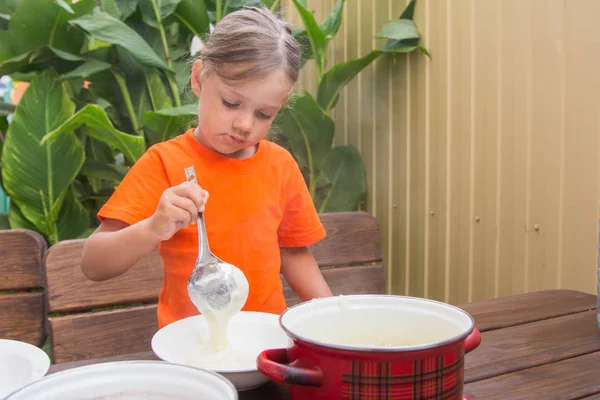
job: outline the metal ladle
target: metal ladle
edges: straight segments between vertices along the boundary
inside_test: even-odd
[[[240,311],[246,302],[248,296],[249,284],[244,274],[239,268],[220,259],[211,252],[209,247],[203,213],[199,212],[197,219],[199,252],[197,259],[188,281],[187,289],[191,300],[201,313],[208,318],[216,317],[227,320]],[[185,169],[187,181],[197,182],[193,166]]]

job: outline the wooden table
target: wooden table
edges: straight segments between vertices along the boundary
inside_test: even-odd
[[[465,392],[475,400],[541,399],[548,400],[591,399],[600,400],[600,335],[597,328],[595,307],[596,296],[572,291],[557,290],[539,292],[472,303],[460,306],[474,317],[477,326],[482,333],[482,344],[465,358]],[[240,393],[240,400],[287,400],[289,396],[285,385],[270,383],[256,390]],[[78,366],[108,361],[140,359],[157,359],[150,351],[141,353],[102,359],[71,362],[51,366],[50,373]]]

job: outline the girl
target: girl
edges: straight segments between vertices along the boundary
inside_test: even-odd
[[[198,99],[198,126],[171,140],[152,146],[136,163],[98,214],[102,224],[86,241],[82,261],[82,271],[89,279],[100,281],[121,275],[157,246],[164,263],[164,280],[158,303],[158,327],[199,313],[187,295],[187,282],[196,260],[198,250],[196,220],[198,212],[204,211],[210,248],[219,258],[240,268],[249,280],[250,292],[243,310],[280,313],[286,309],[280,273],[302,300],[331,296],[331,292],[307,246],[320,241],[325,234],[297,164],[286,150],[265,139],[274,118],[287,100],[298,77],[300,62],[300,49],[286,24],[265,9],[245,8],[228,15],[218,23],[192,69],[191,87]],[[198,183],[187,182],[184,168],[194,165]],[[211,202],[207,205],[210,192]]]

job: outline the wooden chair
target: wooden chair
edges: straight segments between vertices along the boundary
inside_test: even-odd
[[[43,288],[44,287],[42,270],[43,258],[47,248],[45,239],[39,233],[26,229],[14,229],[10,230],[0,230],[0,311],[0,338],[18,340],[42,347],[47,337],[45,303]]]
[[[55,363],[147,351],[152,337],[157,330],[156,304],[163,280],[162,262],[157,250],[145,257],[129,271],[120,277],[102,282],[89,281],[80,270],[81,256],[85,240],[70,240],[57,243],[49,249],[45,263],[52,358]],[[384,293],[385,287],[379,231],[376,221],[370,214],[364,212],[322,213],[321,218],[327,232],[327,238],[311,247],[327,281],[335,294]],[[285,282],[284,291],[289,306],[300,301]],[[117,305],[122,308],[105,308]]]

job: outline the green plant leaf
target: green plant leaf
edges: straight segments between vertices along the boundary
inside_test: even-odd
[[[88,158],[87,158],[81,170],[82,174],[92,178],[95,178],[120,182],[125,176],[128,170],[128,168],[124,166],[115,164],[111,164],[104,162]]]
[[[14,104],[2,102],[0,102],[0,116],[6,116],[11,114],[15,111],[16,107],[16,105]]]
[[[400,19],[408,19],[413,20],[414,18],[414,12],[417,0],[412,0],[407,6],[403,12],[400,17]]]
[[[312,96],[307,92],[302,96],[295,97],[290,101],[290,105],[281,111],[274,124],[286,137],[287,142],[301,169],[308,168],[308,180],[307,185],[313,196],[316,188],[316,172],[326,157],[332,145],[334,133],[334,122],[319,106]]]
[[[420,38],[418,34],[416,39],[409,33],[410,29],[407,28],[408,37],[403,37],[399,32],[397,35],[399,39],[391,39],[387,40],[381,50],[394,53],[407,53],[416,49],[420,42]],[[416,4],[416,0],[412,0],[407,6],[399,18],[402,21],[412,21],[414,18],[414,12]],[[406,25],[410,28],[410,24]],[[417,30],[415,25],[415,31]]]
[[[169,70],[165,62],[161,59],[141,36],[124,23],[116,19],[96,7],[92,13],[80,18],[70,21],[71,24],[80,28],[87,32],[95,38],[103,42],[124,47],[139,62],[144,65]]]
[[[5,17],[3,18],[8,18],[10,21],[10,16],[15,12],[21,0],[0,0],[0,13]]]
[[[154,112],[147,112],[142,115],[142,122],[147,136],[149,140],[149,145],[164,141],[168,139],[184,132],[191,124],[197,120],[197,112],[198,108],[197,104],[190,104],[185,106],[166,109]]]
[[[36,77],[25,92],[10,124],[2,156],[2,168],[3,182],[12,203],[17,204],[23,216],[35,226],[37,231],[41,232],[53,240],[57,240],[56,222],[68,188],[82,166],[85,156],[82,145],[72,131],[68,131],[52,140],[40,145],[41,138],[69,119],[73,113],[75,106],[68,97],[55,71],[47,70]]]
[[[14,72],[20,71],[29,64],[29,58],[32,53],[25,53],[20,55],[3,60],[0,64],[0,76],[5,75],[10,75]]]
[[[327,177],[331,183],[331,188],[318,208],[321,213],[327,212],[350,211],[357,210],[360,202],[363,199],[366,192],[366,173],[362,159],[357,149],[353,145],[335,147],[331,150],[322,166],[322,171]]]
[[[117,3],[117,0],[100,0],[100,5],[102,9],[113,17],[117,19],[122,19],[122,14],[120,9]]]
[[[59,6],[66,11],[71,14],[73,14],[75,13],[71,6],[63,0],[56,0],[57,5]]]
[[[419,41],[419,34],[416,26],[412,20],[404,19],[398,19],[389,22],[384,25],[376,35],[377,38],[393,39],[406,45],[416,45]]]
[[[317,66],[318,76],[321,77],[325,68],[327,47],[328,41],[326,36],[317,23],[313,14],[298,0],[293,0],[296,7],[305,27],[307,35],[310,41],[312,53],[315,59]]]
[[[201,37],[209,32],[209,22],[210,22],[205,1],[189,0],[181,0],[173,15],[192,32],[200,37]]]
[[[52,235],[51,238],[56,237],[60,240],[75,239],[89,229],[90,225],[90,219],[87,211],[75,196],[71,187],[69,187],[62,206],[59,213],[56,225],[57,229],[56,235]],[[52,239],[50,245],[55,243]]]
[[[40,231],[39,228],[27,220],[19,208],[17,203],[13,202],[10,204],[8,216],[10,227],[12,229],[27,229],[38,232],[45,236],[47,236],[45,233]]]
[[[96,73],[109,69],[111,66],[111,64],[104,62],[96,60],[89,60],[72,71],[64,75],[61,79],[87,78]]]
[[[87,126],[86,133],[93,138],[109,144],[123,152],[124,156],[133,163],[138,160],[146,149],[143,137],[131,135],[122,132],[115,129],[103,108],[94,104],[88,104],[74,115],[49,132],[40,140],[40,144],[42,145],[76,129],[83,125]]]
[[[139,3],[140,12],[143,20],[143,22],[153,27],[158,28],[158,24],[155,13],[152,3],[153,0],[146,0]],[[165,19],[173,13],[178,6],[181,0],[155,0],[160,13],[161,20]]]
[[[139,0],[116,0],[118,6],[121,12],[121,19],[124,20],[130,17],[136,10]]]
[[[327,112],[333,108],[337,102],[341,91],[354,77],[380,55],[382,52],[378,50],[374,50],[364,57],[337,64],[325,73],[319,85],[317,98],[320,106]]]
[[[145,71],[146,87],[153,110],[157,111],[159,110],[173,107],[173,103],[167,91],[165,84],[162,79],[158,70],[154,69],[149,69]]]
[[[73,13],[67,12],[53,1],[23,0],[12,16],[8,31],[11,35],[11,43],[14,55],[21,54],[37,50],[40,46],[47,45],[77,55],[84,41],[84,34],[68,28],[69,21],[90,12],[95,7],[95,0],[83,0],[71,5]]]
[[[345,0],[338,0],[330,14],[326,18],[321,24],[320,27],[327,39],[331,39],[335,36],[338,31],[342,21],[343,7]]]

